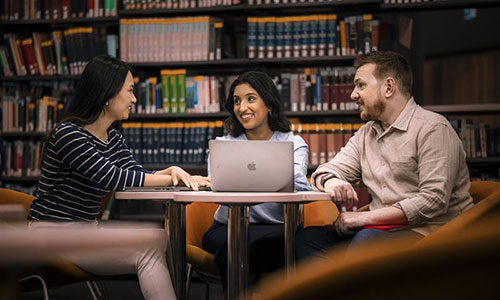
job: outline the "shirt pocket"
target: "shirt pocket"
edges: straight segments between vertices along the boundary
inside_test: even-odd
[[[408,156],[400,156],[391,161],[391,167],[393,175],[395,180],[404,180],[416,183],[418,182],[418,164],[416,160],[412,157]]]

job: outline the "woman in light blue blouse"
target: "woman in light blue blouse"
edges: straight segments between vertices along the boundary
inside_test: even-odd
[[[297,191],[311,190],[306,177],[307,171],[308,147],[302,138],[293,134],[290,130],[290,123],[285,117],[278,90],[269,76],[263,72],[251,71],[239,76],[232,84],[225,106],[231,115],[226,121],[226,127],[229,131],[229,135],[219,138],[225,140],[258,140],[281,141],[292,141],[294,145],[294,184]],[[283,205],[278,203],[266,203],[250,207],[250,221],[249,234],[250,272],[257,274],[271,272],[284,265],[284,258]],[[203,237],[203,248],[214,255],[215,261],[222,276],[224,289],[226,289],[227,277],[227,224],[228,214],[226,206],[219,206],[214,217],[215,221]]]

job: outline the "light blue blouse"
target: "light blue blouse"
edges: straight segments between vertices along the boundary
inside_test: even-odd
[[[309,191],[311,188],[307,180],[308,146],[300,136],[296,136],[291,132],[283,132],[275,131],[269,141],[292,141],[294,145],[294,183],[296,191]],[[265,203],[263,204],[255,205],[250,207],[250,223],[259,223],[276,224],[283,223],[284,218],[283,213],[283,205],[278,203]],[[220,205],[214,216],[215,220],[221,223],[227,224],[227,219],[228,211],[227,206]],[[219,140],[248,140],[245,134],[243,134],[237,137],[233,137],[229,135],[216,138]],[[211,167],[208,166],[208,173]],[[207,176],[211,176],[209,172]]]

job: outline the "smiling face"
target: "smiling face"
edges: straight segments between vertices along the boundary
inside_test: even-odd
[[[355,87],[351,95],[351,99],[355,101],[358,105],[360,110],[360,118],[364,120],[371,120],[373,121],[380,120],[380,116],[385,112],[385,105],[382,94],[383,82],[378,80],[374,75],[375,64],[369,63],[358,68],[354,80]]]
[[[269,109],[259,94],[247,83],[241,83],[234,90],[233,97],[234,105],[233,110],[236,117],[243,127],[248,131],[270,130],[268,123],[268,117]]]
[[[106,106],[106,112],[112,119],[117,120],[124,120],[128,119],[132,107],[137,101],[137,100],[133,92],[134,84],[132,75],[130,70],[127,75],[123,85],[119,93],[115,97],[108,101],[109,105]]]

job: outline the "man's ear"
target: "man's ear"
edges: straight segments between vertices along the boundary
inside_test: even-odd
[[[383,88],[383,93],[386,98],[389,98],[393,96],[397,90],[397,86],[395,81],[394,78],[390,77],[387,77],[385,80]]]

